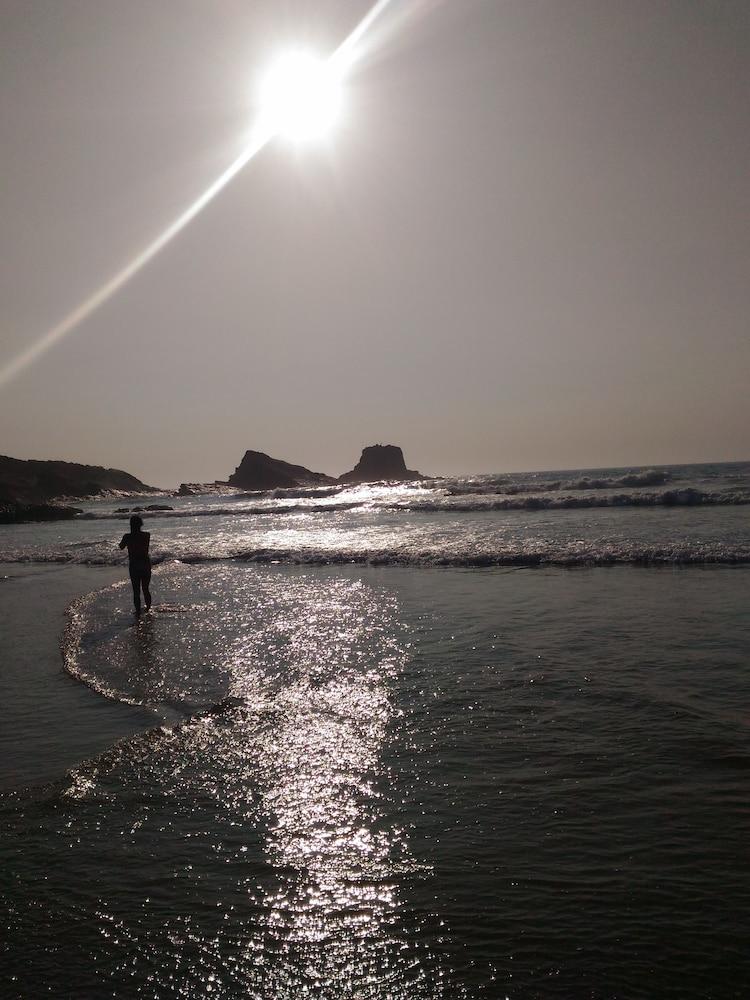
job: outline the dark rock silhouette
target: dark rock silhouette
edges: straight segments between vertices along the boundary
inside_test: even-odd
[[[322,473],[314,472],[301,466],[291,464],[271,457],[264,453],[247,450],[240,464],[228,480],[229,485],[248,490],[265,490],[301,486],[311,486],[336,483],[335,479]]]
[[[20,460],[0,455],[0,503],[43,504],[55,498],[96,496],[109,492],[141,494],[158,493],[162,491],[145,484],[132,475],[120,470],[60,461]]]
[[[75,518],[82,513],[80,508],[51,504],[32,504],[0,501],[0,524],[63,520]]]
[[[401,448],[397,446],[377,444],[363,448],[360,460],[353,470],[340,476],[338,482],[343,483],[353,483],[374,482],[386,480],[395,480],[400,481],[426,478],[416,471],[407,469]]]
[[[181,483],[179,488],[176,492],[176,496],[192,496],[214,494],[225,494],[230,491],[227,488],[229,483],[221,481],[216,481],[209,483]]]

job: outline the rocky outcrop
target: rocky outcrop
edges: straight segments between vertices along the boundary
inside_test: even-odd
[[[229,486],[227,482],[219,481],[215,481],[211,483],[181,483],[179,488],[176,493],[177,496],[189,496],[208,495],[212,494],[219,495],[234,492]]]
[[[353,470],[340,476],[338,482],[343,483],[353,483],[374,482],[386,480],[393,481],[415,480],[425,478],[417,471],[407,469],[401,448],[397,446],[377,444],[363,448],[360,460]]]
[[[271,457],[264,453],[247,450],[237,470],[228,478],[229,485],[243,489],[259,491],[280,488],[299,487],[334,484],[337,480],[322,473],[314,472],[301,466],[291,464]]]
[[[149,512],[156,512],[173,511],[175,508],[169,505],[155,504],[144,506],[134,506],[131,508],[119,508],[115,510],[115,513],[126,513],[130,512],[134,513]]]
[[[12,503],[0,503],[0,524],[63,520],[75,518],[83,512],[78,508],[60,505],[42,504],[29,504],[10,502]]]
[[[85,497],[113,493],[148,494],[162,492],[145,484],[132,475],[120,470],[60,461],[20,460],[0,455],[0,503],[41,504],[58,497]]]

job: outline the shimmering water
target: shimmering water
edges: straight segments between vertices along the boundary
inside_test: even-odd
[[[750,983],[746,938],[750,906],[747,848],[749,566],[691,560],[661,565],[491,567],[429,566],[449,514],[374,510],[383,493],[360,511],[309,514],[316,545],[327,530],[348,546],[380,519],[412,565],[261,565],[220,555],[191,565],[165,559],[154,573],[155,611],[134,624],[127,581],[110,570],[78,566],[92,530],[116,536],[119,526],[101,520],[8,533],[4,551],[24,543],[76,564],[7,564],[0,592],[9,626],[2,638],[3,658],[19,665],[7,677],[3,735],[19,778],[9,774],[1,804],[4,994],[21,997],[504,998],[744,998]],[[721,517],[744,509],[605,509],[607,530],[627,545],[698,552],[701,544],[744,545],[746,523],[731,538]],[[570,535],[591,551],[603,531],[598,508],[583,511],[532,512],[469,512],[498,552],[512,532],[552,552]],[[154,518],[154,545],[183,544],[208,556],[212,524],[243,537],[264,531],[259,514]],[[62,659],[53,665],[48,636],[62,639]],[[476,529],[464,523],[461,546]],[[77,593],[65,619],[57,612]]]
[[[542,565],[750,563],[750,463],[716,465],[524,474],[433,480],[412,484],[265,491],[261,493],[168,498],[173,511],[145,513],[154,532],[155,559],[197,562],[230,559],[318,564],[358,562],[383,565]],[[122,555],[112,543],[119,529],[126,530],[128,514],[118,512],[122,499],[89,504],[81,521],[9,526],[0,537],[0,559],[55,561],[105,565],[122,563]]]

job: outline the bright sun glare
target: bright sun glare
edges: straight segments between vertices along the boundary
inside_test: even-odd
[[[272,136],[280,132],[301,138],[319,135],[329,129],[337,117],[341,102],[341,82],[346,72],[360,54],[362,40],[393,0],[377,0],[368,12],[326,61],[301,52],[287,54],[275,64],[261,89],[261,120],[244,149],[206,189],[128,262],[45,333],[30,342],[27,347],[0,368],[0,389],[83,323],[141,271],[191,223],[250,161],[261,151]]]
[[[272,66],[262,83],[260,95],[263,120],[268,131],[273,134],[281,133],[295,139],[305,139],[320,136],[329,130],[338,115],[341,103],[341,83],[340,76],[331,60],[326,61],[304,52],[290,52],[281,56]]]

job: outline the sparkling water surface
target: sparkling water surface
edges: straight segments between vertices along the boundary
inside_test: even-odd
[[[174,511],[145,512],[154,534],[153,556],[158,561],[174,559],[195,562],[229,559],[318,564],[358,562],[371,564],[484,566],[553,564],[557,565],[750,563],[750,463],[539,473],[432,480],[417,483],[266,491],[261,493],[167,498]],[[82,520],[5,527],[0,538],[0,560],[28,560],[110,565],[122,563],[122,555],[113,544],[118,531],[127,531],[128,513],[118,513],[122,498],[88,504]]]
[[[127,581],[109,569],[33,562],[5,565],[0,594],[16,626],[1,638],[4,654],[23,667],[6,676],[5,732],[19,776],[0,799],[4,964],[7,996],[107,997],[596,998],[744,998],[750,985],[746,938],[750,906],[747,848],[749,566],[691,561],[650,565],[495,567],[408,565],[262,565],[214,556],[193,565],[165,559],[154,571],[155,610],[135,624]],[[591,550],[608,535],[663,551],[675,546],[736,545],[746,531],[735,507],[472,513],[464,516],[486,525],[485,551],[509,530],[556,551],[573,535]],[[435,552],[452,514],[368,510],[309,515],[334,535],[343,528],[329,519],[359,517],[366,534],[378,518],[400,546],[416,552],[414,518],[423,518]],[[211,531],[263,532],[258,515],[153,519],[154,544],[170,551],[176,537],[205,553]],[[119,527],[105,520],[38,526],[31,539],[52,558],[80,551],[96,532],[110,547]],[[21,526],[3,536],[3,551],[26,544]],[[44,594],[50,621],[30,613],[35,594]],[[32,736],[34,700],[47,742]],[[48,637],[62,640],[61,658],[53,663]],[[74,597],[66,619],[52,611]]]

